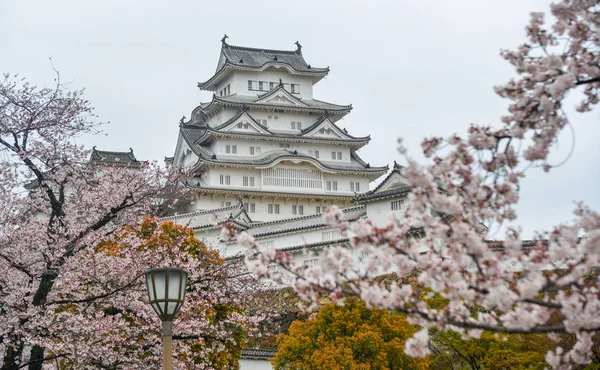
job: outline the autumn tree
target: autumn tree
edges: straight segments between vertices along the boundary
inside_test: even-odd
[[[434,136],[423,139],[422,150],[429,163],[420,164],[409,157],[400,140],[399,152],[406,157],[408,165],[403,171],[410,189],[404,209],[387,227],[377,227],[366,220],[348,223],[339,209],[332,207],[324,216],[326,222],[341,229],[351,240],[352,250],[339,246],[323,250],[318,266],[306,268],[284,253],[259,247],[251,235],[242,232],[237,241],[255,251],[248,256],[248,266],[260,277],[273,278],[283,283],[289,281],[302,298],[311,302],[327,291],[335,301],[341,301],[349,295],[358,297],[372,306],[405,313],[411,322],[424,327],[406,344],[406,352],[415,356],[428,355],[428,327],[459,332],[464,339],[477,338],[485,331],[513,334],[546,334],[569,333],[577,339],[571,348],[558,347],[546,354],[545,359],[552,368],[561,369],[589,363],[593,354],[593,335],[600,330],[600,285],[597,275],[590,282],[587,277],[600,263],[600,214],[582,203],[576,204],[572,220],[535,235],[529,242],[515,222],[521,182],[531,168],[538,167],[551,174],[553,166],[548,158],[565,128],[575,126],[563,110],[570,92],[580,91],[576,108],[578,112],[589,112],[600,100],[600,7],[597,1],[564,0],[552,5],[550,25],[542,13],[533,13],[526,29],[527,40],[514,50],[502,50],[502,57],[515,67],[516,77],[495,89],[496,93],[510,101],[508,112],[496,125],[472,125],[465,135],[456,134],[446,138]],[[382,284],[375,279],[384,271],[404,276],[418,271],[418,284]],[[442,295],[450,304],[438,309],[427,307],[422,297],[428,288]],[[499,242],[489,243],[489,226],[504,233]],[[361,263],[353,260],[353,252],[369,256]],[[475,306],[483,308],[474,318],[469,309]],[[277,272],[268,268],[274,264],[282,266]],[[551,317],[561,317],[561,322],[553,323]]]
[[[272,362],[275,369],[331,369],[338,368],[351,369],[427,369],[427,360],[412,358],[404,354],[405,341],[417,330],[407,322],[403,315],[378,309],[368,309],[363,302],[349,302],[342,306],[332,304],[322,307],[314,317],[304,321],[296,321],[290,326],[289,333],[278,338],[278,351]]]
[[[174,367],[179,368],[191,368],[199,366],[216,369],[235,368],[248,332],[254,327],[254,317],[246,316],[243,312],[246,288],[243,277],[238,276],[239,270],[224,261],[217,252],[196,239],[193,230],[154,218],[148,218],[137,224],[122,227],[95,247],[83,251],[65,265],[46,304],[53,309],[47,314],[53,325],[46,333],[46,349],[55,356],[64,356],[60,362],[69,368],[84,368],[88,367],[142,369],[160,367],[162,349],[161,345],[160,320],[148,304],[144,275],[146,269],[157,266],[178,266],[189,271],[186,300],[174,323]]]

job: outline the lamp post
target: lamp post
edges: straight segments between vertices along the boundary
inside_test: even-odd
[[[148,294],[150,303],[162,322],[163,350],[163,370],[172,370],[172,321],[175,315],[183,305],[185,296],[185,291],[188,275],[187,271],[180,268],[157,268],[150,269],[145,272]]]

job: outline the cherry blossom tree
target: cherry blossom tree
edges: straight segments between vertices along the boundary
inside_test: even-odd
[[[508,112],[497,126],[472,125],[465,136],[433,137],[423,139],[422,148],[430,163],[420,164],[409,157],[400,139],[399,151],[409,162],[403,173],[412,188],[400,217],[394,217],[388,227],[378,227],[365,220],[349,223],[343,220],[343,213],[334,206],[324,216],[326,222],[339,228],[349,236],[354,251],[369,253],[364,262],[353,260],[352,250],[341,247],[331,247],[320,253],[320,266],[308,267],[297,264],[285,253],[258,247],[251,235],[244,233],[238,236],[238,242],[252,249],[246,263],[258,276],[291,283],[300,296],[312,303],[325,291],[337,302],[343,302],[348,295],[361,297],[368,305],[406,313],[412,322],[423,327],[406,344],[406,353],[416,356],[428,355],[428,327],[455,330],[466,338],[477,337],[484,331],[521,334],[542,333],[555,340],[558,333],[570,333],[578,338],[571,348],[558,348],[547,353],[546,360],[553,368],[560,369],[590,362],[593,335],[600,330],[600,301],[597,269],[600,263],[600,214],[583,204],[576,205],[573,220],[536,235],[533,240],[524,243],[520,228],[514,225],[520,182],[529,168],[538,166],[551,173],[552,167],[549,158],[561,132],[571,124],[563,109],[567,95],[580,88],[583,96],[575,108],[580,112],[588,112],[597,104],[600,85],[600,6],[596,0],[564,0],[551,6],[552,20],[548,24],[543,13],[533,13],[526,29],[527,41],[515,50],[502,51],[502,56],[515,67],[518,77],[495,89],[497,94],[511,101]],[[384,273],[395,273],[401,276],[416,275],[416,284],[402,284],[402,280],[391,282],[375,278]],[[433,290],[449,302],[442,307],[432,309],[424,302]],[[489,242],[486,225],[506,230],[504,240]],[[267,268],[274,263],[280,264],[282,273]]]
[[[39,88],[16,76],[3,75],[0,81],[0,194],[2,201],[0,212],[0,362],[2,369],[40,369],[47,364],[65,364],[70,368],[114,368],[121,365],[130,368],[147,368],[157,359],[156,333],[144,334],[147,330],[159,328],[146,303],[140,275],[145,268],[178,264],[191,270],[191,301],[181,314],[190,322],[181,325],[182,342],[199,341],[204,344],[200,349],[181,344],[178,360],[182,363],[220,363],[215,360],[229,341],[222,338],[227,334],[233,342],[244,336],[232,334],[241,327],[243,313],[231,311],[235,305],[220,289],[236,292],[224,279],[234,277],[220,271],[225,268],[223,262],[206,249],[201,251],[211,269],[187,254],[174,256],[167,251],[177,248],[188,250],[187,232],[181,232],[154,250],[135,248],[143,245],[144,239],[137,235],[127,235],[129,246],[117,255],[98,253],[97,245],[100,241],[123,236],[122,225],[138,225],[142,217],[156,215],[169,209],[184,195],[175,187],[180,175],[155,163],[142,162],[135,165],[97,165],[89,161],[90,152],[75,142],[81,135],[98,134],[100,126],[81,90],[71,90],[57,79],[55,88]],[[204,330],[210,320],[220,323],[211,330]],[[159,227],[156,237],[173,235]],[[247,282],[241,277],[234,282],[241,288]]]

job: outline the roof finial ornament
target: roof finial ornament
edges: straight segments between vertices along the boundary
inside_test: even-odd
[[[399,167],[397,162],[396,161],[395,159],[394,162],[394,167],[395,169]]]
[[[95,145],[94,147],[93,145],[93,151],[96,151],[97,150]]]
[[[279,87],[283,87],[283,83],[281,78],[279,78]]]
[[[133,154],[133,150],[130,146],[129,151],[132,155]]]
[[[241,111],[243,112],[247,112],[248,110],[248,108],[246,104],[242,104],[242,108]]]
[[[274,61],[278,61],[277,55],[274,56]]]
[[[226,46],[228,45],[226,41],[227,37],[228,38],[227,34],[224,34],[224,36],[221,40],[222,44],[222,46]]]
[[[324,117],[327,117],[325,118],[329,117],[329,113],[328,110],[325,110],[324,113]]]
[[[213,154],[211,158],[212,160],[216,160],[217,159],[216,154]]]
[[[297,47],[296,53],[299,54],[301,54],[302,45],[298,42],[300,41],[296,41],[295,44]]]
[[[186,118],[186,117],[187,116],[183,115],[179,122],[180,122],[180,126],[183,125],[184,121]]]

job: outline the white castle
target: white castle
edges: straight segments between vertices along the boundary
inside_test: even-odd
[[[194,199],[177,215],[165,218],[192,227],[198,238],[220,251],[224,257],[230,257],[242,251],[236,243],[220,241],[220,227],[225,222],[230,222],[253,235],[262,246],[297,252],[309,248],[317,250],[327,245],[348,243],[339,232],[324,224],[320,213],[333,204],[344,209],[346,219],[351,220],[367,216],[379,224],[385,224],[390,211],[399,210],[408,188],[402,176],[402,167],[395,164],[391,174],[375,189],[369,192],[369,183],[385,175],[390,168],[373,166],[361,159],[357,151],[370,142],[370,137],[355,137],[335,123],[352,111],[352,105],[340,105],[314,99],[313,86],[329,73],[329,68],[313,67],[304,60],[300,43],[296,42],[296,50],[280,50],[260,49],[229,45],[224,36],[216,71],[207,81],[198,84],[199,89],[213,92],[213,99],[196,107],[188,121],[181,119],[177,144],[172,162],[174,166],[186,168],[192,175],[184,184],[194,190]],[[313,258],[305,263],[317,263]]]

